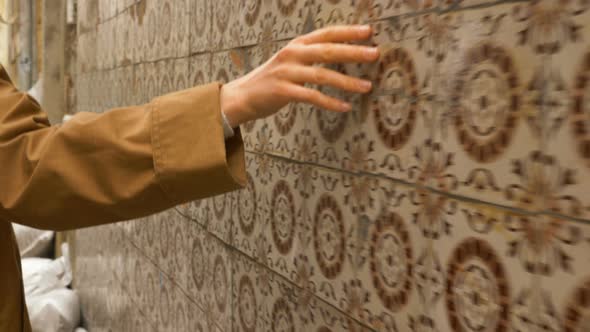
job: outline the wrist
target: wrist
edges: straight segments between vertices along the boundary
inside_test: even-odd
[[[246,103],[241,95],[237,93],[233,82],[222,85],[220,92],[220,102],[221,110],[227,120],[229,125],[233,128],[236,128],[242,124],[248,121],[246,114],[247,114],[247,108]]]

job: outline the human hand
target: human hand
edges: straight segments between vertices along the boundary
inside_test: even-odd
[[[230,124],[234,128],[246,122],[272,115],[290,102],[305,102],[331,111],[346,112],[351,110],[351,104],[323,94],[317,90],[305,87],[305,83],[330,86],[350,92],[367,93],[372,89],[371,82],[341,74],[335,71],[314,65],[320,63],[330,64],[335,63],[366,63],[376,61],[379,57],[378,48],[372,47],[344,44],[348,42],[367,40],[372,34],[370,26],[334,26],[321,29],[296,38],[273,56],[265,63],[244,76],[224,85],[221,90],[221,108]]]

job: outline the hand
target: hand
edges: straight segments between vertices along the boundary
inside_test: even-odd
[[[334,26],[315,31],[295,39],[273,56],[264,64],[242,77],[224,85],[221,90],[221,108],[230,123],[234,128],[245,122],[272,115],[290,102],[305,102],[331,111],[346,112],[351,110],[351,104],[326,95],[314,89],[304,87],[305,83],[330,86],[351,92],[366,93],[372,89],[371,82],[344,75],[332,70],[313,65],[319,63],[375,62],[379,57],[378,48],[355,45],[343,44],[347,42],[366,40],[372,35],[371,27],[367,26]]]

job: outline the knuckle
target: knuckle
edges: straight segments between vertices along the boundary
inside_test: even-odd
[[[294,53],[294,48],[296,48],[292,45],[287,45],[278,52],[276,57],[278,61],[283,62],[287,61],[293,57]]]
[[[314,80],[316,84],[320,84],[321,85],[326,84],[327,80],[327,76],[325,72],[320,68],[319,68],[315,70],[314,75]]]

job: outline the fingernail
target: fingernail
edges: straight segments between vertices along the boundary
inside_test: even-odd
[[[348,112],[352,110],[352,106],[348,103],[344,102],[342,102],[340,106],[340,109],[344,112]]]
[[[368,58],[374,58],[378,53],[378,49],[374,47],[373,47],[365,49],[365,52]]]
[[[359,82],[359,86],[364,90],[367,91],[371,89],[372,87],[372,83],[371,81],[363,80]]]
[[[359,31],[360,32],[365,33],[370,31],[371,30],[371,26],[369,25],[361,25],[361,27],[360,25],[358,29]]]

